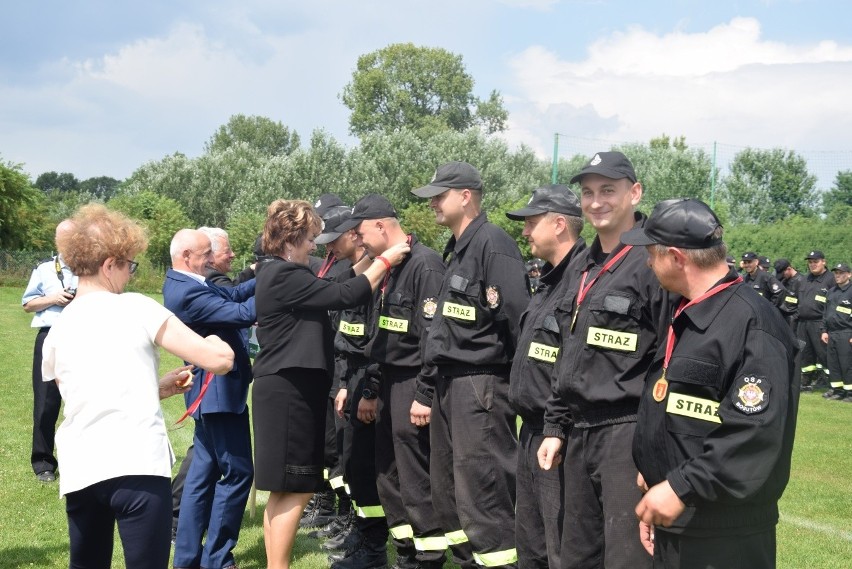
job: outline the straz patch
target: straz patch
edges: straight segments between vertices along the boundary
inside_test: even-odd
[[[476,309],[474,306],[457,304],[444,301],[442,312],[442,316],[467,321],[476,321]]]
[[[719,403],[711,400],[670,392],[668,396],[666,411],[668,413],[721,424],[721,419],[718,414]]]
[[[798,300],[796,297],[790,296],[786,296],[784,300],[789,304],[798,304]]]
[[[531,342],[527,357],[550,363],[555,363],[558,354],[559,348],[535,342]]]
[[[393,318],[385,316],[380,316],[378,324],[379,328],[399,333],[404,333],[408,332],[409,324],[409,320]]]
[[[431,297],[423,300],[422,306],[422,313],[424,318],[432,320],[437,311],[437,300]]]
[[[498,287],[494,285],[486,287],[486,302],[489,308],[494,309],[499,308],[501,301],[501,297],[500,292]]]
[[[838,305],[835,310],[840,313],[849,315],[852,314],[852,308],[847,307]]]
[[[734,407],[743,413],[749,415],[763,412],[768,406],[771,387],[768,381],[764,378],[753,376],[744,376],[738,380],[735,391],[732,396]]]
[[[813,298],[818,302],[825,303],[826,301],[826,297],[822,295],[817,295]]]
[[[611,349],[630,352],[636,351],[638,342],[638,334],[611,330],[594,327],[589,327],[587,337],[587,344]]]
[[[351,323],[341,320],[339,326],[339,330],[342,334],[352,336],[364,336],[365,332],[365,328],[363,323]]]

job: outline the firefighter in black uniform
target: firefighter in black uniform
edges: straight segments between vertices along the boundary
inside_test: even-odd
[[[850,267],[845,263],[838,263],[831,270],[835,277],[836,283],[834,287],[828,291],[827,300],[821,335],[821,341],[827,345],[827,360],[831,389],[829,398],[852,402],[852,286],[850,286]]]
[[[835,285],[835,278],[833,273],[827,269],[824,253],[818,250],[812,250],[805,257],[809,270],[799,294],[799,325],[797,331],[797,337],[805,343],[801,357],[802,384],[813,388],[827,382],[828,372],[826,357],[826,347],[820,337],[828,290]],[[825,396],[831,396],[831,390],[827,390]]]
[[[663,287],[684,297],[672,317],[666,342],[661,343],[645,382],[632,452],[640,472],[636,485],[647,492],[635,509],[644,546],[654,557],[654,567],[693,569],[713,567],[767,569],[776,567],[775,527],[778,520],[778,501],[789,479],[799,391],[794,379],[796,339],[777,311],[761,300],[725,263],[726,248],[717,216],[704,203],[693,199],[675,199],[658,203],[644,227],[621,237],[624,242],[648,247],[651,265]]]
[[[746,252],[741,257],[743,269],[746,271],[743,277],[745,284],[751,287],[761,296],[767,299],[780,310],[785,317],[790,313],[784,306],[784,299],[786,295],[785,289],[777,279],[766,271],[759,269],[760,258],[755,252]]]
[[[774,266],[776,277],[780,282],[786,291],[783,301],[785,308],[786,318],[795,334],[798,326],[798,314],[799,294],[803,284],[804,278],[790,263],[789,260],[781,258],[775,261]]]
[[[555,313],[560,324],[562,340],[554,372],[553,391],[545,407],[544,439],[538,453],[540,467],[550,470],[564,455],[564,515],[561,557],[562,567],[616,569],[650,567],[651,561],[638,539],[633,509],[641,496],[635,484],[636,469],[629,454],[644,377],[659,342],[663,338],[670,299],[648,266],[646,249],[621,245],[620,235],[645,221],[645,217],[633,211],[643,195],[631,162],[621,152],[601,152],[595,155],[570,182],[581,182],[581,206],[587,222],[594,226],[598,234],[590,247],[576,257],[568,267],[570,284]]]
[[[506,213],[509,219],[524,222],[523,236],[528,240],[532,254],[545,260],[539,284],[533,290],[533,296],[527,309],[521,317],[521,328],[516,356],[513,360],[510,377],[509,399],[513,409],[522,418],[517,467],[516,518],[515,523],[519,569],[559,569],[562,528],[562,466],[547,471],[539,468],[536,454],[543,437],[544,408],[551,391],[551,377],[561,341],[554,312],[564,293],[568,282],[566,268],[574,256],[585,249],[585,241],[578,236],[583,227],[582,213],[578,198],[565,185],[550,185],[535,189],[526,208]]]
[[[508,403],[509,371],[517,340],[519,319],[529,300],[528,279],[517,243],[501,229],[487,221],[485,213],[480,211],[483,187],[478,170],[464,162],[450,162],[439,167],[429,185],[411,191],[419,197],[429,198],[438,224],[448,227],[453,233],[444,251],[446,270],[425,347],[424,362],[437,366],[438,372],[431,404],[431,477],[433,502],[457,564],[471,568],[474,563],[488,567],[515,566],[517,558],[514,529],[515,474],[517,446],[516,418]],[[414,402],[427,407],[434,387],[419,381]]]
[[[400,226],[395,208],[381,195],[369,194],[356,203],[351,220],[344,227],[354,227],[360,243],[370,255],[379,254],[392,244],[408,242],[412,250],[403,262],[390,272],[382,286],[379,302],[375,304],[371,319],[378,324],[365,352],[380,379],[379,398],[361,402],[365,411],[379,412],[376,427],[376,454],[377,486],[397,553],[396,569],[439,568],[443,565],[447,543],[432,504],[429,468],[429,406],[424,407],[424,414],[413,421],[410,413],[418,380],[433,386],[436,372],[435,366],[423,364],[421,339],[425,337],[433,318],[445,268],[438,254],[418,241],[415,235],[407,235]]]

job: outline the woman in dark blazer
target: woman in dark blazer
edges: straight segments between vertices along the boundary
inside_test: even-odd
[[[263,249],[270,257],[256,267],[256,303],[260,351],[254,365],[255,383],[252,396],[255,445],[255,479],[257,488],[271,492],[264,514],[264,534],[268,569],[287,568],[301,514],[310,497],[322,484],[326,402],[332,381],[334,333],[327,312],[366,303],[392,266],[397,265],[409,250],[407,244],[392,247],[372,260],[366,257],[338,282],[317,278],[308,267],[309,254],[316,249],[314,239],[321,232],[322,222],[309,203],[304,201],[275,200],[269,207],[263,234]]]

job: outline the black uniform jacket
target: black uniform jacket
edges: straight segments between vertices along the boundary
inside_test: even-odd
[[[835,278],[831,271],[825,270],[823,273],[817,276],[811,273],[808,274],[801,286],[799,295],[798,312],[799,320],[822,320],[824,316],[828,290],[835,285]]]
[[[605,273],[599,274],[603,266],[626,247],[620,244],[603,262],[600,243],[597,237],[590,247],[576,257],[567,268],[568,288],[555,312],[560,328],[562,340],[554,371],[553,390],[546,404],[544,435],[563,438],[572,421],[578,428],[635,421],[645,376],[658,343],[664,340],[670,313],[670,293],[664,290],[649,265],[646,247],[633,247]],[[577,297],[585,271],[587,285],[594,277],[598,277],[577,311]],[[647,218],[637,212],[635,227],[643,226]],[[576,321],[571,331],[576,312]]]
[[[783,312],[787,317],[789,322],[795,322],[798,318],[798,313],[799,297],[805,278],[798,272],[788,279],[782,279],[781,283],[785,289],[786,293],[783,298]]]
[[[500,228],[488,222],[485,213],[480,213],[466,228],[458,240],[452,237],[445,248],[444,259],[451,255],[447,264],[425,350],[426,362],[438,366],[440,374],[444,367],[490,368],[505,367],[506,373],[515,351],[520,316],[528,304],[530,293],[527,276],[522,258],[516,242]]]
[[[852,330],[852,284],[847,283],[845,289],[836,284],[828,293],[825,314],[821,329],[828,332],[847,331]],[[847,380],[847,378],[836,378],[839,379]]]
[[[675,492],[688,507],[667,531],[699,536],[737,534],[746,528],[759,530],[774,526],[778,518],[777,502],[788,483],[798,401],[798,385],[794,385],[793,374],[796,339],[776,309],[764,301],[745,283],[736,284],[683,311],[673,323],[676,342],[666,375],[667,388],[657,383],[662,373],[666,342],[662,342],[646,379],[632,451],[637,467],[650,487],[667,479]],[[730,272],[721,282],[734,280],[737,274]]]
[[[327,310],[341,309],[366,303],[372,294],[368,279],[362,275],[340,282],[317,278],[308,266],[285,261],[277,256],[257,265],[256,301],[258,325],[257,334],[261,350],[255,361],[254,370],[256,377],[275,374],[281,369],[293,367],[323,369],[331,376],[333,369],[333,353],[332,346],[334,335]],[[344,279],[353,275],[351,270],[337,278]]]
[[[746,272],[743,276],[744,284],[752,288],[761,296],[768,300],[786,315],[787,313],[784,304],[784,300],[788,293],[776,278],[765,271],[757,269],[753,275]]]
[[[415,399],[423,405],[431,406],[437,370],[433,364],[424,365],[423,351],[425,346],[425,340],[437,310],[437,302],[445,269],[440,255],[417,240],[416,236],[410,235],[410,252],[398,267],[393,268],[384,290],[374,307],[375,334],[367,348],[367,356],[379,365],[410,369],[417,374],[417,384],[421,391],[416,392]]]
[[[510,378],[509,399],[513,409],[529,427],[540,430],[543,425],[545,404],[552,391],[551,381],[554,366],[561,343],[560,329],[554,313],[557,305],[561,302],[569,282],[567,268],[572,259],[587,248],[585,242],[581,237],[555,268],[547,262],[542,270],[542,275],[527,309],[521,317],[521,330],[518,342],[518,350],[512,363]]]

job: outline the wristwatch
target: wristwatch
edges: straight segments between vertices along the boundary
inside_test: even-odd
[[[372,400],[377,398],[378,394],[376,392],[369,388],[364,388],[362,391],[362,399],[368,400]]]

